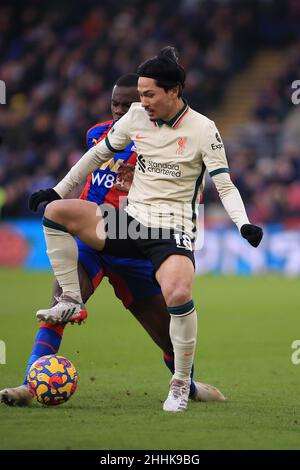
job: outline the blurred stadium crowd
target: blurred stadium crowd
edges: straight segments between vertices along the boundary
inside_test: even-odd
[[[258,0],[248,1],[180,0],[108,1],[44,2],[37,0],[29,0],[25,3],[1,1],[0,12],[0,77],[7,85],[7,104],[0,107],[0,134],[2,141],[0,148],[0,204],[2,217],[35,217],[27,208],[28,194],[37,189],[51,187],[83,154],[85,142],[85,131],[97,122],[110,119],[110,98],[112,86],[120,75],[135,71],[138,64],[169,43],[179,50],[182,65],[188,70],[185,96],[194,109],[209,116],[219,105],[230,81],[246,66],[261,46],[287,48],[286,66],[257,97],[252,118],[238,133],[235,138],[225,142],[233,180],[241,191],[253,222],[263,223],[300,218],[300,142],[298,133],[290,134],[284,124],[295,107],[291,100],[291,83],[300,77],[300,0]],[[204,203],[215,202],[218,198],[209,183]]]

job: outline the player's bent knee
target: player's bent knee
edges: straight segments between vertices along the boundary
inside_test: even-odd
[[[47,205],[44,212],[44,216],[51,220],[52,220],[59,222],[56,219],[58,213],[59,205],[62,201],[58,200],[48,203]]]
[[[45,217],[53,221],[65,226],[67,229],[68,222],[75,219],[74,218],[72,209],[68,203],[70,201],[61,200],[57,200],[48,204],[45,209],[45,214],[44,212]]]
[[[183,305],[190,301],[192,297],[191,290],[190,288],[180,287],[176,287],[178,288],[174,288],[171,290],[167,290],[164,294],[164,298],[165,296],[166,303],[169,307]]]
[[[46,206],[44,215],[47,218],[57,223],[62,225],[72,234],[76,234],[82,222],[82,213],[81,208],[74,204],[72,200],[58,200],[50,203]]]

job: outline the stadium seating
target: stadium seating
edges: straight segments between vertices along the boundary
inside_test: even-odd
[[[41,9],[36,2],[28,1],[21,11],[12,3],[2,1],[0,15],[0,79],[6,83],[8,92],[7,105],[1,105],[0,130],[2,141],[0,148],[0,205],[2,217],[35,217],[27,208],[27,196],[36,189],[48,187],[65,174],[84,152],[84,131],[96,122],[110,117],[109,107],[111,88],[116,78],[123,73],[134,71],[141,61],[157,52],[162,45],[173,44],[179,49],[181,61],[188,71],[185,94],[193,108],[215,119],[222,131],[225,116],[220,105],[230,102],[232,90],[236,96],[241,77],[256,70],[262,56],[265,63],[275,55],[284,54],[286,62],[279,73],[273,75],[256,94],[251,116],[241,125],[241,105],[236,99],[229,110],[233,118],[239,118],[234,124],[234,138],[224,137],[232,175],[247,204],[250,215],[257,222],[263,223],[300,217],[299,204],[295,203],[295,196],[299,191],[300,159],[297,133],[287,141],[287,132],[283,122],[294,109],[290,96],[290,81],[296,78],[300,60],[299,43],[298,11],[295,2],[231,1],[226,2],[167,0],[163,2],[145,1],[142,13],[135,2],[112,2],[106,1],[98,2],[64,2],[64,7],[58,11],[55,2]],[[212,209],[217,197],[209,182],[204,202]],[[286,192],[286,182],[291,183]]]

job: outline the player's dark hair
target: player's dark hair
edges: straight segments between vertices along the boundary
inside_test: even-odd
[[[159,52],[157,56],[151,58],[142,63],[138,68],[137,72],[139,76],[151,78],[155,80],[158,87],[164,88],[165,92],[177,86],[179,87],[178,97],[181,97],[183,88],[184,88],[186,75],[184,69],[178,62],[178,57],[176,49],[171,46],[166,46]]]
[[[137,87],[138,78],[139,78],[138,74],[134,73],[128,73],[130,74],[121,75],[123,76],[119,77],[115,84],[115,85],[119,86],[128,87]]]

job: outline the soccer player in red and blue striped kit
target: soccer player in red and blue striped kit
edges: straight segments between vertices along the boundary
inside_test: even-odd
[[[135,317],[149,334],[155,343],[163,350],[165,363],[173,375],[174,372],[174,358],[172,345],[169,334],[170,317],[159,286],[153,274],[153,267],[151,261],[117,257],[104,255],[78,240],[77,241],[79,254],[78,271],[82,297],[84,303],[90,298],[106,275],[114,289],[116,295]],[[89,176],[80,198],[100,204],[108,204],[116,207],[120,206],[121,198],[126,197],[129,187],[125,176],[122,180],[122,167],[123,175],[130,174],[130,170],[134,167],[137,156],[133,142],[123,151],[118,153]],[[27,387],[27,374],[31,366],[39,357],[50,354],[56,354],[59,350],[65,326],[67,322],[80,323],[86,319],[86,312],[82,311],[79,315],[70,318],[64,323],[53,325],[49,321],[41,323],[28,364],[23,385],[15,388],[6,388],[0,392],[0,401],[8,405],[28,406],[32,400],[32,396]],[[121,118],[128,110],[132,102],[139,101],[137,86],[138,74],[127,74],[118,79],[113,89],[111,102],[112,120],[96,124],[86,132],[86,141],[88,149],[104,138],[115,122]],[[190,398],[199,401],[220,401],[225,399],[220,391],[210,385],[192,381],[190,388]],[[61,293],[60,287],[56,280],[53,293],[53,305],[57,302]]]

